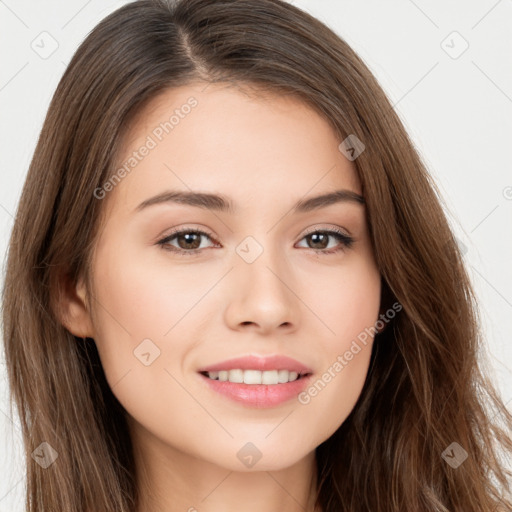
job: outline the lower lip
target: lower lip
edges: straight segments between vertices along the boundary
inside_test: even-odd
[[[298,394],[303,391],[308,384],[313,374],[310,374],[291,382],[272,385],[234,383],[227,381],[214,380],[202,374],[198,374],[204,379],[211,389],[236,401],[256,408],[267,408],[279,405],[297,397]]]

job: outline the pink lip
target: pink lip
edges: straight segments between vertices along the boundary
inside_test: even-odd
[[[311,381],[312,375],[303,376],[296,380],[291,382],[273,385],[233,383],[226,381],[213,380],[206,376],[201,374],[200,376],[211,389],[235,401],[250,407],[261,408],[267,408],[279,405],[292,399],[297,397]]]
[[[312,373],[312,369],[304,365],[296,360],[286,356],[281,355],[271,356],[255,356],[252,355],[231,359],[211,365],[198,369],[198,372],[204,372],[219,371],[237,369],[247,370],[251,369],[263,371],[284,369],[296,372],[300,374]]]

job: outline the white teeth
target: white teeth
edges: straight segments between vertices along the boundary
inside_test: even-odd
[[[243,382],[246,384],[261,384],[262,382],[262,372],[257,370],[247,370],[243,372]]]
[[[251,370],[233,369],[231,370],[217,371],[207,372],[208,377],[213,380],[226,381],[237,383],[274,385],[274,384],[291,382],[297,380],[299,376],[297,372],[285,370],[275,370],[267,371]]]
[[[264,384],[276,384],[279,382],[278,379],[278,373],[277,369],[272,371],[267,371],[261,372],[261,383]]]
[[[244,373],[242,370],[236,369],[232,369],[234,370],[229,370],[228,379],[229,382],[238,383],[243,383],[244,381]]]

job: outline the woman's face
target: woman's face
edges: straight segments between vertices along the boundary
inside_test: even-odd
[[[155,99],[131,127],[117,169],[127,164],[115,180],[96,193],[108,213],[94,253],[91,315],[87,317],[110,387],[129,415],[132,432],[139,442],[159,446],[159,454],[175,451],[236,471],[286,468],[306,456],[335,432],[352,410],[360,394],[367,373],[373,339],[367,332],[379,318],[380,278],[372,252],[363,204],[339,194],[337,202],[310,199],[343,190],[362,194],[355,167],[338,149],[340,142],[326,121],[303,103],[289,97],[250,97],[234,87],[200,84],[171,89]],[[223,363],[229,359],[247,357],[285,356],[296,361],[249,361],[245,368],[259,371],[241,372],[242,363]],[[266,385],[213,380],[199,371],[218,364],[225,369],[210,376],[234,380],[263,378]],[[296,363],[309,374],[292,383],[278,382],[293,379],[294,375],[280,370],[293,370]]]

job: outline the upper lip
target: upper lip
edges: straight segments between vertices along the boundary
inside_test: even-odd
[[[305,365],[294,359],[284,355],[262,356],[249,355],[223,361],[218,363],[200,368],[197,372],[208,372],[238,369],[247,370],[251,369],[263,371],[284,369],[302,374],[312,373],[311,369]]]

